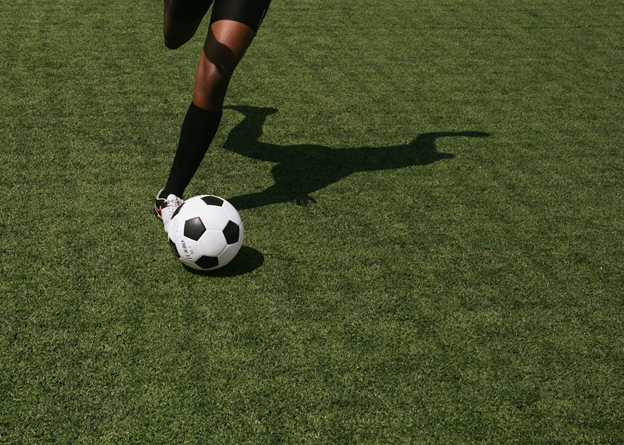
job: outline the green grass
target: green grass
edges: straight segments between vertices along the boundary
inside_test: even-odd
[[[246,246],[231,265],[210,277],[189,273],[172,257],[160,224],[149,214],[153,197],[165,180],[188,102],[203,35],[173,53],[162,46],[160,2],[22,0],[0,4],[0,192],[0,444],[309,443],[585,443],[624,443],[624,228],[623,4],[614,0],[393,1],[275,0],[258,37],[234,76],[220,133],[187,194],[215,193],[236,203],[246,226]]]

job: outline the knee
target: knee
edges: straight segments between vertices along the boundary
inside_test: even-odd
[[[164,40],[164,44],[166,48],[173,50],[178,49],[178,48],[183,45],[178,43],[179,42],[174,42],[165,38]]]
[[[164,43],[166,47],[173,50],[178,48],[182,46],[190,40],[193,36],[195,32],[195,28],[193,27],[183,28],[170,25],[163,28],[163,35]]]
[[[172,42],[168,40],[165,39],[164,43],[165,47],[171,50],[173,50],[177,49],[183,45],[181,44],[176,42]]]
[[[227,71],[217,65],[211,64],[206,64],[199,69],[195,80],[194,97],[195,104],[201,108],[213,111],[221,109],[225,98],[231,76],[231,72]]]
[[[172,19],[165,7],[163,22],[163,34],[165,46],[170,49],[177,49],[189,41],[194,35],[201,21],[201,20],[191,23],[180,23]]]
[[[227,87],[232,76],[232,70],[226,66],[221,64],[211,62],[202,64],[197,74],[197,80],[205,90],[216,90]]]
[[[172,37],[172,36],[165,34],[164,35],[164,45],[169,49],[174,50],[179,48],[185,44],[187,40]]]

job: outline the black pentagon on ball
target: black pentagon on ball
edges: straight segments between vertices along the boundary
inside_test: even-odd
[[[233,244],[239,241],[240,232],[240,228],[238,224],[234,223],[233,221],[229,221],[225,228],[223,229],[223,233],[226,240],[227,244]]]
[[[210,195],[200,198],[208,205],[222,207],[223,205],[224,200],[218,197]]]
[[[177,258],[180,258],[179,252],[178,252],[176,244],[170,239],[168,240],[169,244],[174,254]]]
[[[202,256],[194,263],[203,269],[210,269],[218,266],[219,262],[217,257],[203,256]]]
[[[197,241],[205,233],[206,229],[200,217],[197,217],[186,220],[184,228],[184,236],[190,239]]]

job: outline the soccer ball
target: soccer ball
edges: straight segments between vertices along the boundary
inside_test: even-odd
[[[173,215],[168,231],[169,243],[174,253],[184,265],[197,270],[205,271],[218,269],[226,265],[234,258],[241,248],[244,234],[242,221],[236,209],[225,199],[211,195],[201,195],[190,198],[177,208]]]

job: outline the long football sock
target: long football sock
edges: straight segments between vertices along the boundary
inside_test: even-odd
[[[198,169],[218,129],[223,111],[213,112],[201,109],[191,102],[183,122],[179,142],[167,182],[162,195],[166,197],[171,193],[181,198],[185,190]]]

